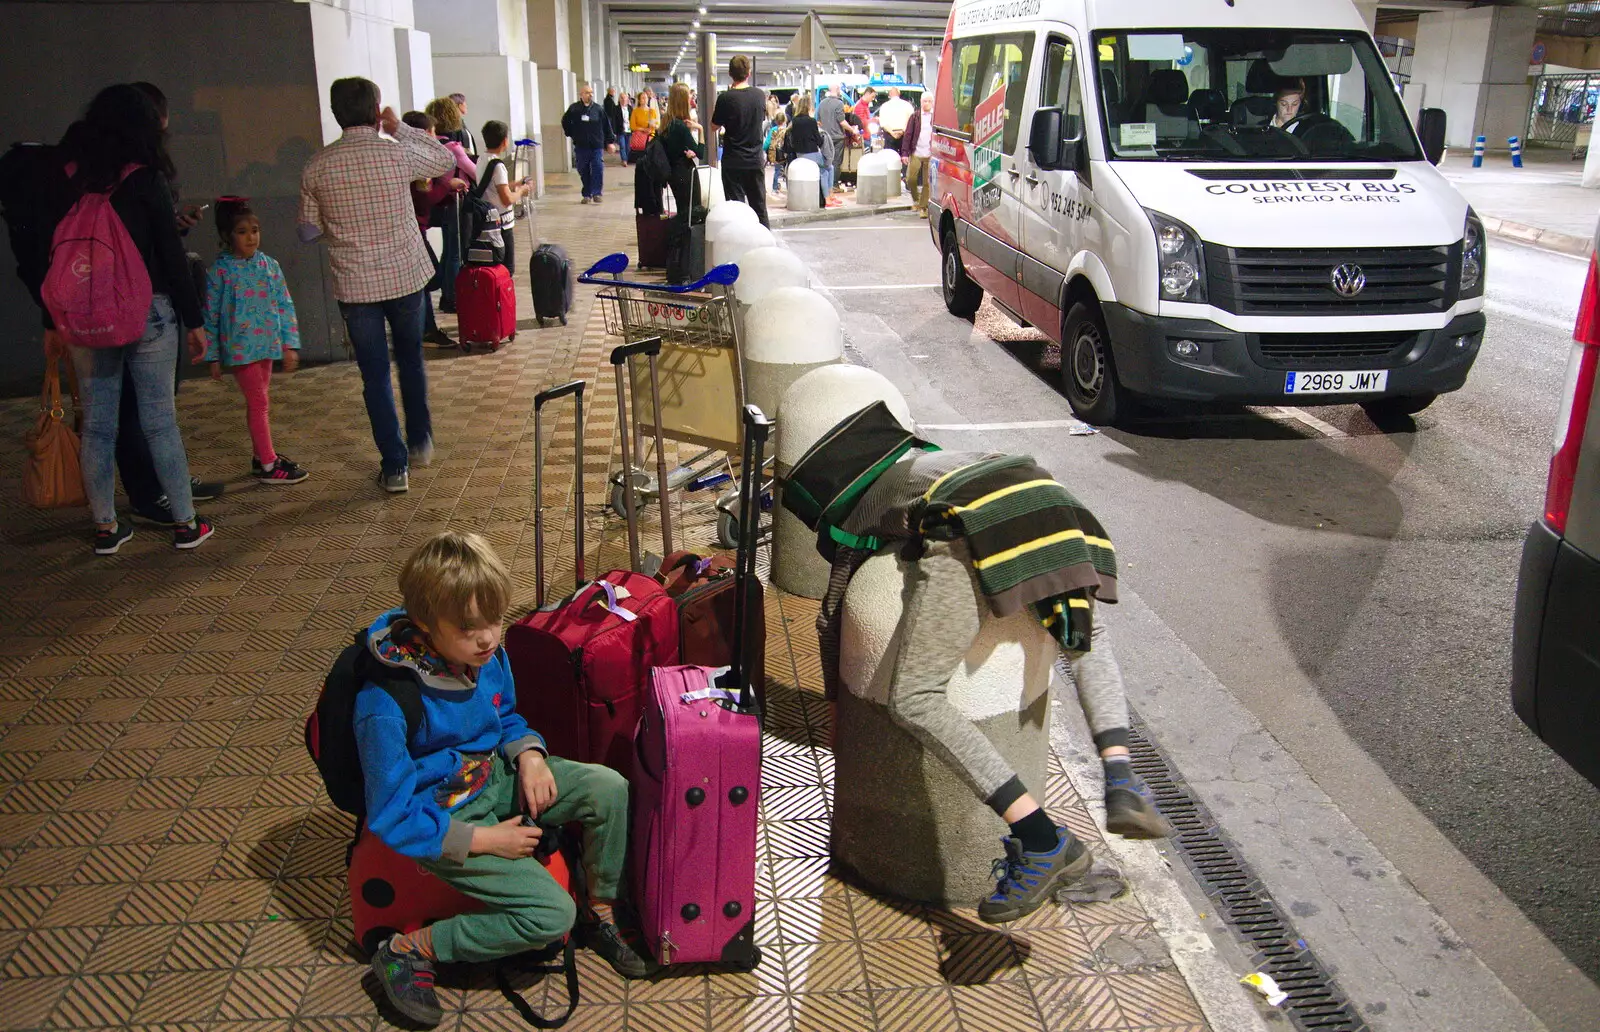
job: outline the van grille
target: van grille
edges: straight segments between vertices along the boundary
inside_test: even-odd
[[[1298,369],[1343,366],[1349,368],[1351,360],[1361,360],[1386,369],[1406,354],[1416,342],[1417,333],[1376,333],[1301,333],[1261,334],[1254,337],[1258,360],[1267,368]]]
[[[1210,302],[1220,309],[1242,315],[1369,315],[1434,313],[1445,311],[1452,302],[1451,274],[1458,264],[1455,247],[1367,249],[1295,249],[1273,248],[1248,249],[1206,245]],[[1341,297],[1332,287],[1333,270],[1344,264],[1359,266],[1365,278],[1365,288],[1353,298]]]

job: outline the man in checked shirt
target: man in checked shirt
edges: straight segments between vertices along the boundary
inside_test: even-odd
[[[445,174],[455,166],[455,158],[432,134],[404,125],[389,106],[381,109],[378,85],[364,78],[343,78],[331,84],[330,107],[344,134],[310,159],[302,175],[299,236],[305,243],[321,239],[327,244],[335,292],[364,382],[364,400],[381,460],[377,481],[389,493],[407,492],[409,466],[428,466],[434,452],[422,350],[424,286],[435,273],[416,221],[409,184]],[[402,439],[391,386],[385,323],[390,331],[405,415],[405,435]]]

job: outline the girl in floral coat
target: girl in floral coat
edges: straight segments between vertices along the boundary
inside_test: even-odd
[[[272,485],[296,484],[307,478],[307,472],[273,448],[269,418],[269,387],[273,362],[281,359],[286,374],[298,368],[300,343],[294,307],[279,263],[260,251],[260,224],[245,198],[224,197],[216,202],[216,221],[222,248],[207,275],[205,314],[210,346],[204,358],[210,362],[212,378],[220,381],[224,364],[230,368],[246,401],[247,420],[253,447],[252,474],[257,481]]]

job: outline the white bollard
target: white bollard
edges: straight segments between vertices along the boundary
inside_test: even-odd
[[[857,204],[863,206],[878,206],[888,202],[888,172],[883,152],[873,152],[863,157],[858,164],[855,198]]]
[[[757,247],[744,253],[739,260],[740,275],[732,290],[740,303],[747,306],[755,304],[776,290],[785,287],[810,287],[811,277],[808,267],[792,252],[777,245]]]
[[[821,207],[820,186],[820,169],[814,161],[804,158],[797,158],[789,163],[786,170],[787,184],[787,211],[816,211]]]
[[[759,225],[759,221],[753,209],[743,202],[725,202],[708,212],[705,224],[705,238],[706,256],[708,268],[718,263],[715,257],[717,241],[735,225]]]
[[[774,246],[776,242],[772,232],[760,225],[740,222],[723,229],[712,249],[714,257],[713,265],[738,263],[744,254],[757,248]]]
[[[908,403],[895,386],[881,374],[861,366],[835,364],[812,370],[793,382],[783,396],[775,449],[777,477],[780,485],[791,467],[822,437],[845,418],[875,402],[882,400],[905,426],[912,426]],[[815,549],[816,534],[781,504],[781,495],[774,504],[773,582],[789,593],[819,600],[825,592],[829,576],[829,565]]]
[[[887,195],[889,200],[898,200],[903,194],[903,179],[902,174],[903,160],[897,152],[885,150],[881,152],[885,168]]]

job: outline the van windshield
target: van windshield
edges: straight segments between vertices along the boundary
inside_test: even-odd
[[[1110,158],[1118,160],[1290,161],[1307,158],[1342,161],[1420,161],[1420,147],[1390,79],[1390,72],[1363,32],[1205,28],[1096,33],[1098,84]]]

